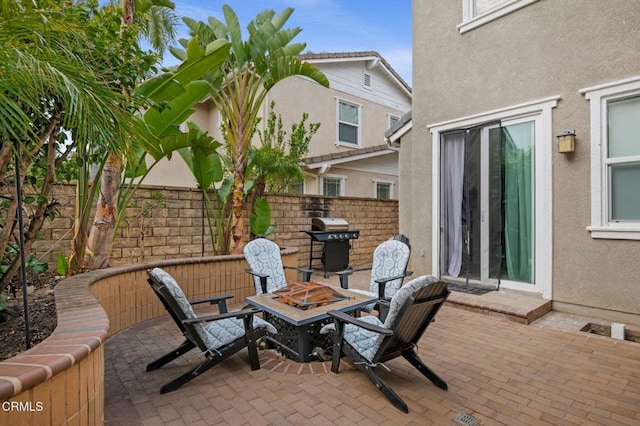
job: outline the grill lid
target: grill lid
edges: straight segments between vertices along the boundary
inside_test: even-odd
[[[312,230],[325,231],[341,231],[348,230],[348,222],[341,218],[312,218]]]

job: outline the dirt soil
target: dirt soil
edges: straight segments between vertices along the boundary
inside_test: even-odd
[[[28,290],[28,311],[31,347],[42,341],[51,334],[57,325],[57,317],[53,290],[56,284],[63,278],[56,276],[54,272],[47,272],[31,279],[32,291]],[[4,292],[8,297],[5,310],[0,312],[0,361],[10,358],[26,350],[22,292],[22,288],[16,288],[16,298],[9,292]]]

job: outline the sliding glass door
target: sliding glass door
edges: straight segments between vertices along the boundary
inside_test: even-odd
[[[441,270],[445,276],[464,279],[469,282],[497,285],[501,279],[534,284],[535,247],[534,218],[535,205],[534,188],[534,164],[535,120],[513,120],[485,124],[480,126],[443,133],[441,137]]]

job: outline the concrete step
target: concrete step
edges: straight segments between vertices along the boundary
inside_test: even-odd
[[[550,312],[552,307],[551,301],[542,299],[539,295],[509,290],[501,289],[497,291],[492,291],[482,295],[469,294],[456,291],[452,291],[447,301],[448,305],[454,307],[478,313],[502,317],[512,321],[524,324],[530,324]],[[349,288],[369,289],[370,271],[359,271],[349,277]],[[339,280],[337,276],[332,274],[329,278],[324,278],[321,273],[313,274],[312,281],[339,287]],[[410,280],[411,276],[404,281]]]

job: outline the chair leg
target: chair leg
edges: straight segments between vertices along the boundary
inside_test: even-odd
[[[172,351],[152,362],[147,365],[146,371],[150,371],[155,370],[176,359],[182,355],[188,352],[197,346],[189,340],[187,338],[180,346]]]
[[[403,357],[406,359],[427,378],[438,387],[446,391],[448,388],[447,383],[432,370],[424,364],[417,354],[413,349],[402,352]]]
[[[160,391],[161,394],[167,393],[175,390],[187,383],[201,374],[214,366],[219,363],[222,359],[218,357],[208,357],[205,361],[200,364],[186,373],[162,387]]]
[[[349,344],[344,345],[345,354],[351,359],[356,367],[366,375],[369,379],[385,396],[396,408],[405,413],[408,413],[408,407],[401,397],[390,388],[378,375],[375,370],[375,367],[357,353]]]
[[[340,360],[342,353],[343,344],[344,328],[344,323],[337,321],[335,321],[336,330],[334,332],[332,336],[333,340],[334,340],[333,349],[332,364],[331,371],[337,374],[339,372]]]
[[[243,318],[245,330],[245,339],[249,356],[250,365],[253,371],[260,369],[260,365],[256,342],[256,338],[252,323],[253,321],[253,314]]]
[[[394,392],[376,373],[374,367],[370,367],[369,365],[365,365],[363,370],[367,376],[374,384],[386,397],[396,408],[405,413],[408,413],[408,408],[406,404],[399,395]]]

